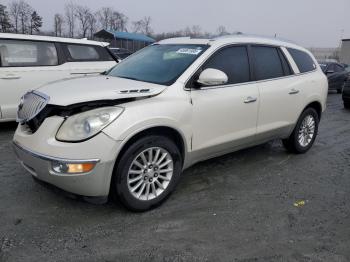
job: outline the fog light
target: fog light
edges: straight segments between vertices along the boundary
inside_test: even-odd
[[[55,162],[53,163],[52,164],[52,168],[56,173],[69,174],[74,174],[85,173],[89,172],[94,168],[96,164],[94,163],[67,163],[59,162]]]

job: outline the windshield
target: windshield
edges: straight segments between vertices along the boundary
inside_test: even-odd
[[[153,83],[164,85],[172,85],[178,78],[209,46],[203,45],[177,45],[167,44],[165,45],[152,45],[129,57],[128,59],[117,65],[108,73],[108,75],[118,77]]]

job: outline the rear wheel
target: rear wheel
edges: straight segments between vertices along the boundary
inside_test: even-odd
[[[145,211],[154,207],[162,203],[170,194],[174,189],[179,179],[182,167],[182,158],[179,149],[171,139],[161,136],[148,136],[138,140],[129,147],[123,154],[114,172],[111,188],[111,193],[114,199],[120,201],[126,208],[136,211]]]
[[[299,154],[306,153],[312,146],[316,138],[318,130],[319,118],[318,114],[315,109],[311,108],[307,108],[301,115],[297,123],[293,132],[288,139],[283,140],[283,144],[288,151]]]

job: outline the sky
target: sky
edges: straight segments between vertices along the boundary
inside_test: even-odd
[[[198,25],[205,31],[215,32],[219,25],[224,25],[229,32],[239,31],[250,34],[272,36],[276,35],[281,38],[288,39],[306,47],[335,47],[339,46],[341,38],[350,38],[350,0],[203,0],[131,0],[74,0],[75,3],[88,6],[95,11],[103,6],[110,6],[128,16],[130,21],[138,20],[145,16],[151,16],[153,30],[157,33],[172,31],[183,29],[187,26]],[[53,17],[56,12],[63,13],[66,0],[25,0],[43,16],[45,30],[51,30],[53,26]],[[8,4],[11,0],[0,0],[0,3]]]

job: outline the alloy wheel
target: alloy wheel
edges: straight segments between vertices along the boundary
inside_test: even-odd
[[[303,147],[307,147],[311,142],[315,134],[315,130],[316,124],[314,117],[311,115],[307,115],[302,122],[298,133],[298,140],[299,144]]]
[[[137,155],[134,159],[131,164],[127,176],[127,180],[128,188],[130,192],[136,199],[145,201],[154,199],[161,195],[166,189],[169,185],[173,175],[174,163],[171,155],[168,151],[163,148],[159,147],[154,147],[143,150],[139,155]]]

